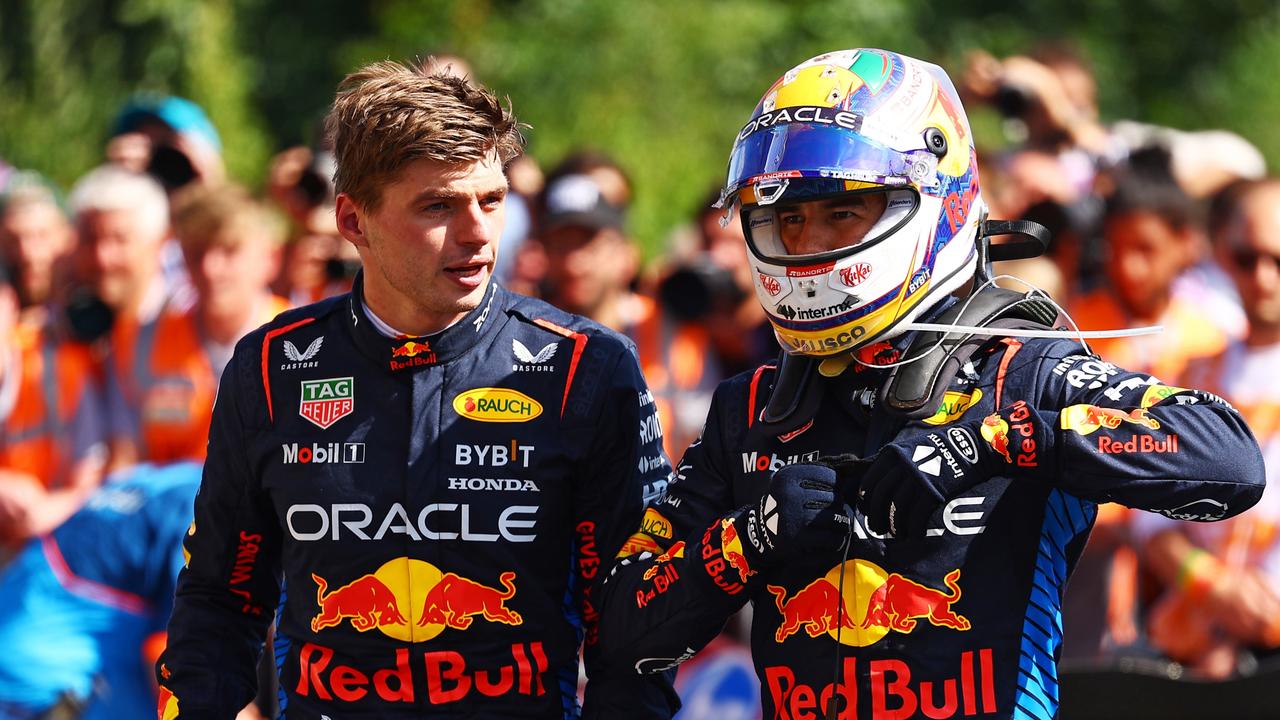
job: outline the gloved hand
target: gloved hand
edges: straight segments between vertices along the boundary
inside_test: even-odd
[[[953,423],[926,434],[896,440],[884,446],[869,462],[847,463],[840,468],[841,484],[866,518],[869,530],[897,537],[919,537],[925,534],[930,517],[942,504],[995,475],[1015,477],[1027,475],[1045,463],[1052,438],[1037,412],[1022,400],[982,419]]]
[[[767,491],[758,503],[742,508],[718,521],[708,532],[707,544],[719,547],[728,564],[739,569],[741,582],[760,568],[772,565],[795,553],[810,550],[823,550],[840,547],[850,527],[842,492],[838,488],[838,475],[832,467],[820,464],[799,464],[783,467],[774,473]],[[746,568],[739,567],[744,560]]]

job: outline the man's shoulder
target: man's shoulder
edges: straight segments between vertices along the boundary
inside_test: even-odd
[[[273,319],[247,334],[237,343],[236,354],[261,352],[264,341],[288,334],[307,325],[318,322],[335,313],[346,309],[349,294],[345,294],[327,298],[315,303],[285,310],[276,315]]]
[[[582,342],[591,344],[593,348],[610,349],[620,352],[624,350],[634,353],[634,344],[626,336],[585,317],[567,312],[542,300],[508,291],[507,313],[520,324],[519,328],[529,327],[561,337],[582,338]]]

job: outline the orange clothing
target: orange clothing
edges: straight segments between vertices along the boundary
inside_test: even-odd
[[[0,467],[34,475],[47,488],[57,488],[69,483],[72,468],[100,439],[91,436],[102,427],[92,379],[92,361],[87,348],[81,344],[59,341],[46,325],[20,324],[15,331],[14,363],[4,369],[5,377],[0,383],[0,406],[3,410],[3,422],[0,426]]]
[[[664,449],[673,466],[687,448],[701,433],[710,405],[712,394],[723,376],[710,346],[709,334],[702,324],[689,322],[679,322],[663,313],[659,304],[648,298],[642,298],[644,315],[627,333],[636,344],[641,368],[653,396],[660,422],[664,432]]]
[[[197,309],[164,313],[153,324],[140,327],[130,348],[134,357],[133,372],[125,387],[125,395],[132,411],[140,461],[160,463],[189,459],[202,461],[205,457],[212,410],[217,391],[219,378],[207,355],[198,325]],[[283,298],[272,296],[263,306],[252,323],[254,327],[267,322],[289,307]]]
[[[1130,371],[1151,373],[1163,382],[1177,384],[1190,361],[1219,354],[1225,348],[1228,338],[1211,316],[1189,301],[1175,295],[1157,323],[1165,328],[1161,334],[1130,337],[1094,339],[1088,341],[1093,350],[1105,360]],[[1112,330],[1132,327],[1134,323],[1110,291],[1099,290],[1078,299],[1071,307],[1072,316],[1082,330]]]

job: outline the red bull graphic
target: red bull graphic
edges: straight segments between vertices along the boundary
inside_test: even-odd
[[[674,558],[684,558],[684,553],[685,545],[684,541],[678,541],[671,546],[668,550],[657,557],[654,564],[643,573],[643,580],[651,580],[658,572],[661,568],[662,564],[670,562]]]
[[[755,574],[755,571],[751,570],[744,554],[742,544],[732,518],[721,521],[721,552],[728,565],[737,571],[741,582],[745,583],[750,576]]]
[[[392,350],[391,359],[389,364],[391,370],[396,371],[408,368],[435,364],[437,360],[436,353],[430,349],[429,342],[416,340],[409,340]]]
[[[373,574],[367,574],[331,592],[327,592],[328,582],[323,578],[312,572],[312,578],[317,584],[317,603],[321,610],[311,621],[310,626],[313,632],[340,624],[349,619],[353,628],[363,632],[382,625],[405,625],[407,620],[399,611],[394,593]]]
[[[971,624],[967,619],[951,610],[952,606],[962,595],[958,582],[960,570],[956,569],[944,576],[944,583],[950,592],[944,592],[915,582],[897,573],[890,574],[885,583],[876,589],[869,600],[867,610],[860,627],[867,628],[874,626],[888,627],[898,632],[909,633],[917,626],[917,619],[926,619],[933,625],[963,631],[970,630]]]
[[[999,711],[995,691],[994,654],[991,648],[982,649],[961,652],[950,677],[937,675],[945,670],[931,668],[929,676],[921,677],[922,671],[903,660],[888,658],[867,661],[852,657],[843,658],[839,680],[822,688],[798,682],[793,669],[785,666],[764,667],[763,682],[775,711],[774,720],[815,720],[832,717],[847,720],[869,717],[879,720],[904,720],[921,717],[937,719],[996,715]],[[862,704],[871,713],[864,715],[858,714],[860,695]],[[833,702],[838,713],[830,712]]]
[[[464,700],[474,693],[488,697],[499,697],[513,694],[537,697],[547,694],[544,678],[550,663],[541,642],[510,644],[511,663],[497,668],[487,666],[483,668],[468,667],[468,660],[462,653],[446,650],[422,652],[420,663],[412,662],[409,648],[398,648],[382,668],[363,663],[358,668],[335,661],[339,654],[332,648],[308,642],[299,650],[296,692],[301,697],[314,697],[320,700],[352,702],[373,698],[386,702],[413,704],[419,701],[418,694],[425,690],[427,704],[435,706]]]
[[[179,715],[179,702],[177,697],[172,694],[164,685],[159,687],[158,706],[157,715],[160,720],[175,720]],[[162,673],[168,671],[162,668]]]
[[[1013,461],[1009,451],[1010,444],[1009,439],[1009,425],[999,414],[993,414],[984,418],[981,428],[981,434],[988,444],[1011,465]]]
[[[479,615],[488,621],[520,626],[522,619],[520,614],[506,607],[504,603],[515,595],[514,579],[516,574],[510,571],[500,574],[499,581],[505,589],[501,591],[449,572],[428,593],[417,625],[424,627],[433,624],[443,624],[451,628],[465,630],[470,626],[475,616]]]
[[[374,572],[360,577],[332,591],[327,580],[313,573],[312,577],[317,584],[317,603],[319,610],[311,621],[311,631],[316,632],[339,626],[346,620],[359,633],[376,629],[389,637],[408,642],[421,642],[433,638],[446,629],[467,630],[478,617],[488,622],[516,625],[522,624],[522,615],[510,607],[509,602],[516,594],[516,572],[502,572],[498,579],[499,589],[450,572],[444,573],[428,562],[408,558],[397,558],[385,563]]]
[[[1082,435],[1088,435],[1102,428],[1117,429],[1123,423],[1135,424],[1155,431],[1161,428],[1159,421],[1150,416],[1146,408],[1136,408],[1130,411],[1084,404],[1079,404],[1066,407],[1060,412],[1060,424],[1062,429],[1072,430]]]
[[[432,352],[428,342],[424,341],[409,340],[398,347],[394,348],[392,352],[392,357],[399,358],[404,358],[415,357],[421,354]]]
[[[766,589],[773,595],[781,620],[774,639],[780,643],[803,629],[812,639],[827,634],[842,644],[863,647],[874,644],[891,632],[912,633],[921,619],[934,626],[960,631],[970,631],[971,621],[954,611],[954,605],[961,599],[960,570],[955,569],[945,575],[941,583],[948,589],[941,590],[910,579],[898,573],[890,573],[874,563],[856,558],[833,568],[787,599],[785,588],[769,584]]]
[[[815,638],[823,634],[845,628],[856,629],[852,615],[839,592],[838,587],[825,578],[818,578],[797,593],[789,600],[785,600],[786,591],[783,587],[768,585],[767,590],[774,595],[777,608],[783,619],[775,635],[776,641],[780,643],[803,627],[809,636]]]

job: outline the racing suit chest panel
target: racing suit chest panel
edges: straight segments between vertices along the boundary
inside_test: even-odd
[[[1048,488],[1033,481],[1014,482],[998,475],[947,501],[932,518],[926,537],[889,539],[871,532],[860,512],[854,514],[847,558],[837,548],[792,560],[772,572],[756,589],[752,645],[768,716],[803,717],[805,692],[821,695],[834,680],[855,683],[862,692],[856,699],[859,718],[912,703],[919,709],[927,692],[931,718],[1009,712],[1018,676],[1025,608],[1031,595]],[[826,401],[813,426],[786,442],[749,430],[733,450],[735,500],[744,503],[763,492],[773,469],[817,456],[862,451],[877,423],[898,422],[870,408],[858,408],[856,389],[843,409]],[[994,410],[995,362],[977,366],[982,376],[956,379],[933,422],[911,422],[890,437],[908,442],[960,419],[980,418]],[[953,714],[946,713],[948,693],[953,694]],[[829,607],[813,601],[830,595]],[[1018,398],[1005,395],[1005,405]],[[1054,586],[1040,591],[1057,594]]]
[[[280,634],[291,640],[281,684],[294,694],[296,713],[312,699],[325,700],[345,678],[405,671],[415,687],[414,702],[459,711],[538,715],[544,705],[550,717],[562,712],[556,670],[576,664],[578,638],[563,609],[569,577],[575,480],[594,442],[586,412],[571,412],[589,370],[602,373],[585,361],[571,394],[566,388],[571,342],[496,312],[472,349],[443,363],[415,365],[399,369],[340,346],[354,342],[341,322],[314,323],[287,334],[296,349],[306,347],[323,333],[328,338],[310,367],[283,369],[269,366],[274,420],[254,436],[250,458],[284,528],[287,598]],[[366,684],[352,710],[390,717],[406,705],[404,694]],[[341,605],[353,587],[381,605]],[[513,361],[515,340],[542,362]]]

